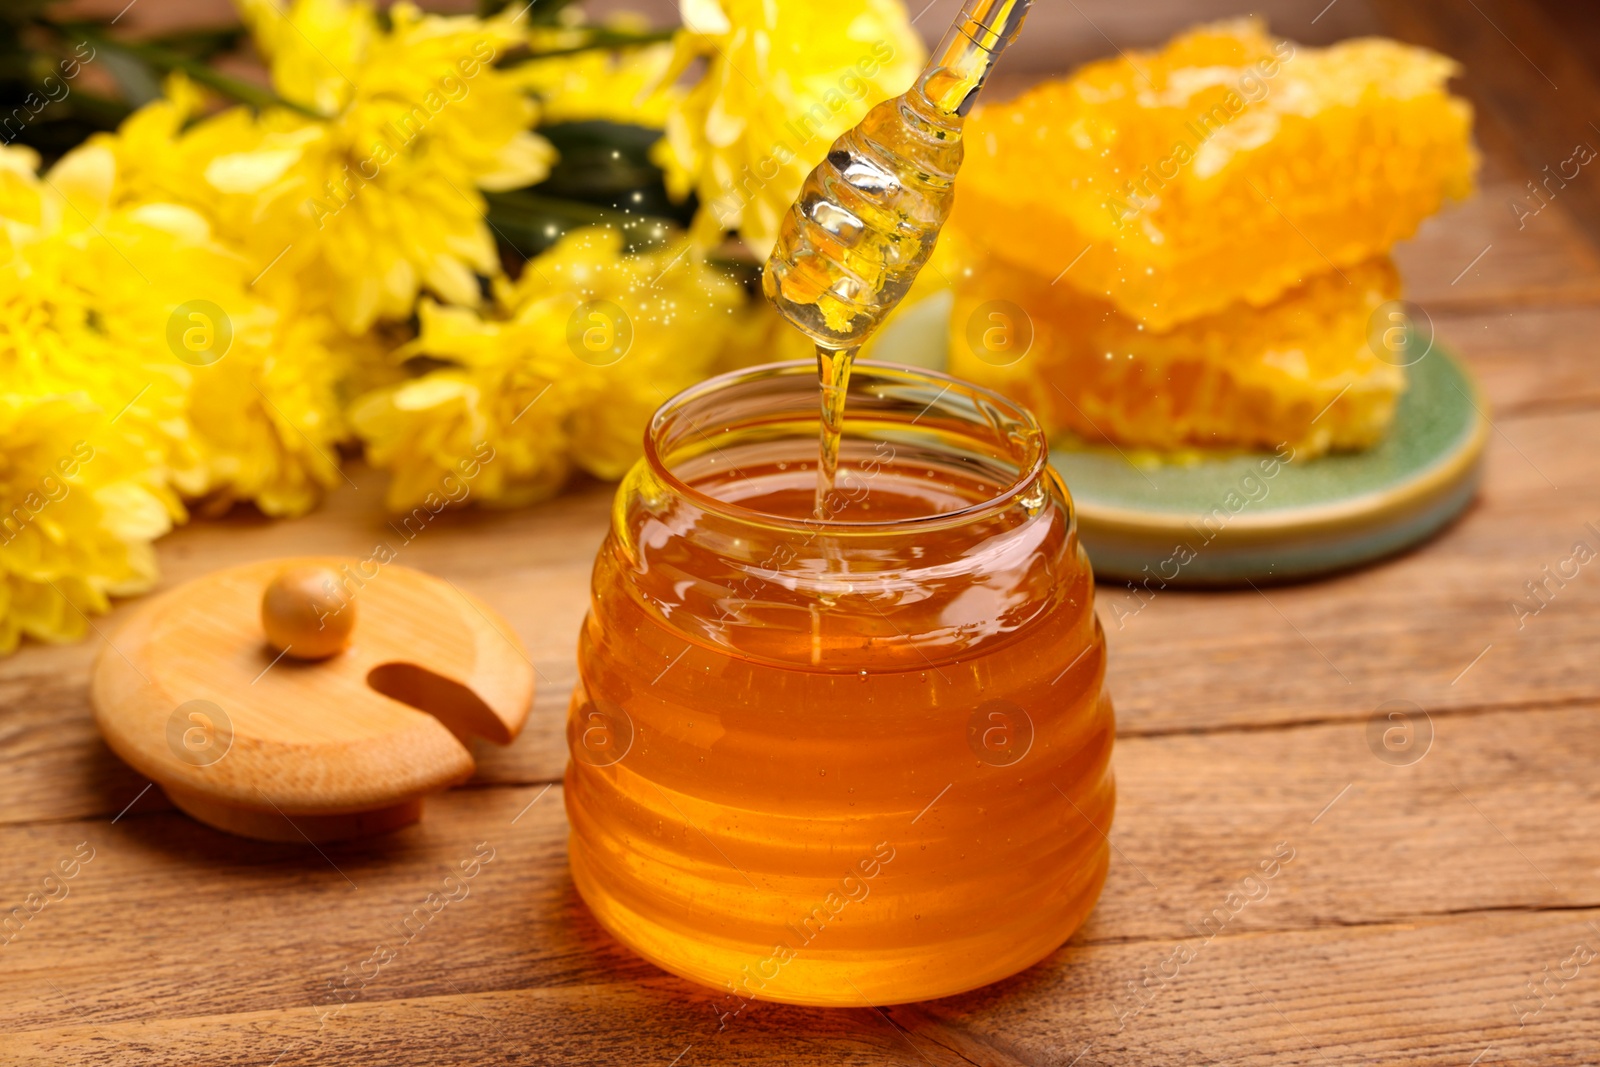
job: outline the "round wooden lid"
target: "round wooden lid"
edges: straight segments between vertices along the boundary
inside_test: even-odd
[[[115,754],[162,786],[176,805],[208,824],[248,836],[277,840],[329,840],[391,829],[417,819],[423,796],[469,779],[475,768],[467,740],[474,735],[505,745],[522,729],[533,698],[534,670],[516,635],[492,610],[447,582],[408,568],[353,559],[312,557],[263,561],[212,573],[154,597],[138,607],[98,656],[90,689],[98,727]],[[263,590],[281,570],[307,565],[326,566],[337,575],[336,596],[359,610],[349,648],[326,659],[306,662],[281,653],[266,642],[260,617]]]

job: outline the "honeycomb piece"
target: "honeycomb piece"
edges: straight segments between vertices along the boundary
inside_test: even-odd
[[[1161,50],[1093,63],[1066,79],[1043,83],[1012,103],[980,109],[970,124],[955,223],[1006,257],[1113,303],[1157,331],[1242,301],[1261,307],[1311,275],[1351,266],[1385,253],[1446,200],[1469,195],[1478,158],[1470,140],[1471,108],[1444,88],[1459,66],[1445,56],[1385,39],[1359,39],[1316,50],[1269,37],[1257,20],[1239,20],[1197,28]]]
[[[1109,303],[992,256],[957,277],[951,322],[950,373],[993,388],[1032,409],[1051,434],[1066,430],[1086,439],[1161,450],[1226,447],[1277,449],[1286,444],[1305,457],[1372,446],[1386,431],[1405,383],[1405,373],[1383,344],[1369,344],[1369,324],[1378,306],[1399,296],[1399,281],[1392,262],[1385,256],[1336,272],[1322,272],[1263,309],[1240,303],[1162,334],[1151,331]]]

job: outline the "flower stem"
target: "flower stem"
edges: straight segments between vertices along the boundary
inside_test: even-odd
[[[60,32],[78,35],[98,47],[102,46],[133,57],[162,72],[180,71],[195,81],[237,101],[260,110],[273,107],[283,108],[311,118],[324,119],[328,117],[314,109],[279,96],[270,90],[221,73],[205,64],[164,48],[148,44],[118,40],[103,35],[94,26],[78,23],[56,24]]]
[[[626,48],[639,47],[671,41],[677,31],[673,28],[640,32],[625,31],[602,28],[593,28],[586,42],[571,47],[515,54],[502,65],[509,67],[540,60],[568,56],[594,50],[616,50]]]

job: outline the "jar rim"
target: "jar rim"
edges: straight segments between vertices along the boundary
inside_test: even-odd
[[[859,520],[799,518],[764,511],[706,493],[677,475],[669,466],[661,451],[661,440],[674,418],[682,416],[686,408],[710,395],[756,380],[796,375],[804,370],[812,384],[816,384],[816,363],[805,359],[762,364],[717,375],[684,389],[664,402],[654,413],[644,436],[644,461],[657,479],[702,509],[739,521],[814,533],[821,531],[834,534],[900,532],[937,529],[969,522],[1004,509],[1042,476],[1050,461],[1045,434],[1030,410],[990,389],[944,373],[908,365],[866,360],[856,361],[851,375],[853,387],[862,371],[880,378],[944,386],[928,406],[929,410],[952,391],[989,405],[1025,427],[1029,453],[1018,461],[1015,475],[986,499],[953,510],[908,518]],[[690,427],[705,436],[691,421]]]

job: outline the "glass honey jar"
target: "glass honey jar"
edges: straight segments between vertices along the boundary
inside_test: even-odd
[[[715,377],[664,404],[648,429],[645,456],[622,483],[593,575],[591,610],[579,639],[579,679],[569,711],[566,789],[572,877],[598,921],[624,944],[668,971],[724,991],[725,1019],[753,999],[858,1007],[939,997],[986,984],[1028,967],[1065,941],[1091,912],[1106,875],[1114,792],[1110,761],[1114,727],[1091,570],[1076,534],[1072,508],[1033,416],[992,392],[941,375],[864,362],[853,373],[835,491],[815,510],[818,393],[815,367],[793,362]]]

